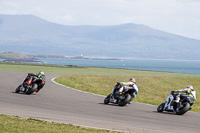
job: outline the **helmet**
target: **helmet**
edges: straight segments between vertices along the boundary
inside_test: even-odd
[[[193,92],[194,89],[192,85],[188,85],[187,88],[188,89],[192,90]]]
[[[130,78],[129,81],[131,82],[135,82],[135,78]]]
[[[44,75],[44,72],[40,71],[39,74],[39,75],[43,76],[41,75]]]

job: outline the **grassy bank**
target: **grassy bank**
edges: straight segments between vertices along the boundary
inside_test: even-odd
[[[139,88],[139,92],[137,96],[134,100],[134,101],[144,103],[156,105],[159,105],[160,103],[165,101],[170,91],[175,90],[186,88],[187,84],[188,85],[192,84],[197,92],[197,99],[199,99],[199,91],[200,93],[199,87],[200,79],[196,78],[192,78],[192,77],[188,78],[180,76],[181,77],[177,77],[178,73],[175,77],[155,76],[144,76],[146,75],[138,76],[133,73],[133,75],[136,79],[137,84],[138,82]],[[130,77],[131,76],[113,76],[115,75],[110,76],[106,75],[107,76],[95,75],[63,75],[65,76],[58,77],[55,81],[67,86],[85,91],[86,91],[102,95],[107,95],[111,93],[112,89],[116,83],[116,82],[120,81],[127,82]],[[197,100],[192,108],[192,111],[200,112],[200,102]]]
[[[115,76],[143,76],[150,77],[148,76],[159,77],[169,77],[180,78],[178,77],[187,78],[193,78],[200,79],[200,75],[188,74],[181,74],[164,72],[146,71],[133,70],[125,69],[104,68],[92,67],[87,67],[73,66],[67,65],[63,66],[59,65],[39,64],[30,64],[12,63],[8,63],[0,62],[0,71],[7,71],[26,72],[31,72],[36,73],[39,71],[44,71],[45,73],[52,74],[60,74],[65,75],[63,74],[70,75],[92,75]]]
[[[70,124],[66,124],[50,122],[45,121],[36,119],[28,118],[29,119],[22,118],[15,116],[8,116],[0,114],[0,132],[3,133],[25,133],[29,132],[34,133],[95,133],[93,132],[98,133],[117,133],[117,132],[105,130],[98,129],[86,128],[78,126],[74,126]]]

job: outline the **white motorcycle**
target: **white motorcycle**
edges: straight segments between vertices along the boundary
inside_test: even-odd
[[[114,97],[117,101],[115,103],[113,99],[111,99],[111,95],[112,93],[107,96],[104,100],[104,104],[112,103],[114,104],[118,104],[120,106],[125,106],[126,104],[130,104],[134,97],[133,93],[136,91],[133,89],[128,89],[124,87],[117,83],[115,86],[116,90],[114,93]],[[134,84],[134,88],[138,91],[138,88],[136,84]],[[121,94],[119,93],[119,89],[122,88],[123,88],[123,90]]]
[[[194,101],[196,98],[196,92],[194,92],[194,98],[184,94],[180,94],[179,92],[173,91],[168,95],[166,102],[165,100],[165,102],[160,104],[157,109],[158,112],[168,111],[169,112],[174,112],[178,115],[182,115],[184,114],[191,109],[192,104],[193,106]],[[179,102],[175,102],[174,97],[176,97],[176,99],[179,99]]]

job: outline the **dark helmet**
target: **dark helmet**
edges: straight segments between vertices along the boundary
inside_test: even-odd
[[[135,78],[131,78],[130,77],[129,82],[135,82]]]

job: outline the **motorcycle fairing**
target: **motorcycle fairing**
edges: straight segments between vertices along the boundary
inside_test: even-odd
[[[165,102],[164,110],[166,111],[170,111],[174,112],[174,107],[172,105],[172,101],[174,98],[172,94],[170,93],[168,96],[166,101]]]

